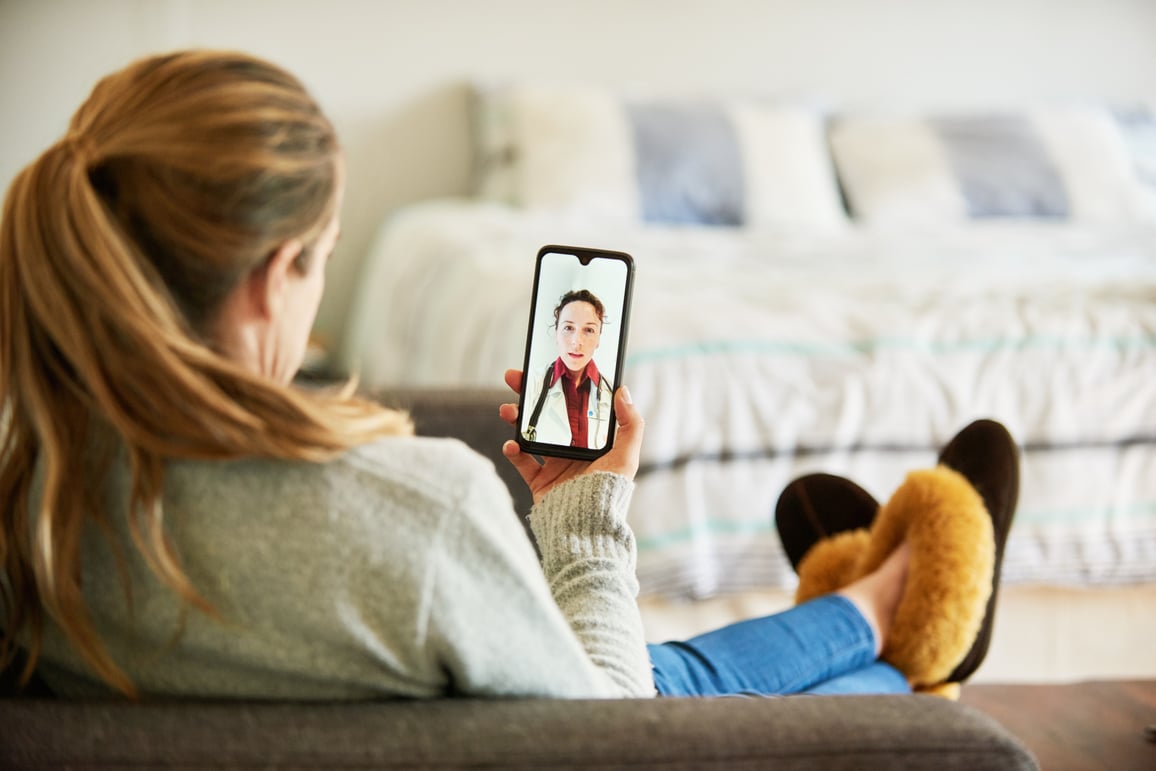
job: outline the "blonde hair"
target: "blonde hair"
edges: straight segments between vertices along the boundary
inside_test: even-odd
[[[322,462],[377,437],[412,432],[407,417],[355,396],[353,383],[336,390],[307,391],[260,377],[215,351],[207,329],[231,289],[291,238],[306,242],[298,269],[313,257],[313,243],[335,212],[339,150],[332,126],[298,80],[275,65],[235,52],[190,51],[143,59],[101,80],[73,118],[67,134],[17,176],[6,197],[0,229],[0,610],[4,625],[0,664],[12,660],[19,637],[28,652],[25,680],[37,662],[45,618],[52,619],[99,678],[127,695],[136,694],[132,682],[108,655],[85,607],[80,584],[80,542],[86,520],[109,532],[115,518],[128,517],[133,544],[156,574],[190,606],[213,612],[187,578],[165,533],[161,493],[166,458],[227,460],[253,456]],[[99,493],[106,468],[92,462],[92,449],[106,433],[123,446],[131,472],[130,511],[104,511]]]

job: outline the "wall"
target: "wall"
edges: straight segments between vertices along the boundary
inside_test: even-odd
[[[318,332],[333,339],[341,333],[347,301],[361,259],[379,225],[393,207],[424,198],[468,192],[470,164],[466,83],[537,75],[687,92],[818,97],[833,106],[998,104],[1058,98],[1156,99],[1156,2],[1149,0],[589,0],[578,2],[523,0],[0,0],[0,111],[5,141],[0,144],[0,184],[6,189],[14,174],[64,131],[68,119],[100,76],[143,54],[190,46],[238,47],[278,61],[302,77],[333,118],[347,148],[350,171],[342,242],[329,272],[329,287],[317,324]]]

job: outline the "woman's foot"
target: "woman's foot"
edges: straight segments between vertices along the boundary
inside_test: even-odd
[[[889,635],[906,583],[910,558],[910,547],[904,541],[892,552],[876,570],[863,576],[837,592],[852,602],[875,632],[875,653],[879,655]]]
[[[870,527],[880,505],[870,494],[848,479],[830,474],[816,473],[797,478],[784,489],[777,502],[775,512],[776,529],[786,554],[796,572],[800,563],[810,549],[819,541],[842,532]]]
[[[796,602],[837,590],[848,596],[876,629],[885,659],[898,666],[920,689],[965,681],[979,668],[990,646],[1004,550],[1017,504],[1019,484],[1019,449],[1005,427],[992,420],[977,420],[958,432],[939,454],[937,468],[912,472],[882,510],[870,495],[848,480],[828,474],[813,474],[796,479],[784,490],[776,507],[776,523],[784,549],[800,576]],[[913,577],[909,592],[888,593],[885,589],[905,586],[908,572]]]

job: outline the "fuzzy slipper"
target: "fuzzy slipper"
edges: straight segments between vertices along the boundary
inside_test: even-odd
[[[1019,447],[1005,427],[996,421],[984,419],[975,421],[959,432],[940,453],[938,463],[957,471],[964,476],[980,495],[992,522],[995,551],[991,593],[985,611],[983,624],[969,652],[948,677],[949,682],[963,683],[975,672],[985,657],[991,642],[1004,550],[1017,507],[1019,488]]]
[[[869,531],[865,528],[841,532],[815,544],[797,566],[799,581],[796,589],[795,602],[799,604],[819,596],[832,593],[849,584],[861,575],[860,568],[861,557],[866,553],[870,539]]]
[[[840,533],[869,527],[879,508],[879,503],[867,492],[849,479],[829,474],[817,473],[800,477],[791,482],[780,495],[775,508],[775,524],[783,549],[797,573],[802,560],[816,543]]]
[[[995,549],[992,521],[980,496],[964,476],[944,465],[933,469],[911,472],[880,512],[871,531],[871,539],[859,562],[860,576],[876,570],[904,539],[911,547],[906,585],[880,657],[902,671],[915,688],[935,686],[947,681],[978,639],[993,588]]]
[[[978,493],[961,474],[943,465],[932,469],[912,472],[878,513],[870,530],[847,531],[817,543],[799,565],[798,603],[838,589],[877,569],[903,540],[908,540],[911,553],[906,584],[881,657],[904,673],[915,689],[927,689],[946,682],[977,640],[993,586],[994,546],[992,522]]]
[[[1005,427],[993,421],[980,419],[959,432],[941,452],[937,468],[912,473],[877,515],[870,530],[846,532],[817,542],[798,565],[797,602],[837,590],[878,567],[905,537],[912,546],[906,586],[882,657],[905,673],[915,690],[957,699],[960,685],[979,667],[990,645],[1003,551],[1016,509],[1019,479],[1018,448]]]

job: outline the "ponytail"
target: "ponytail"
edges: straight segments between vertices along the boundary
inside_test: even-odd
[[[46,617],[56,623],[97,676],[117,690],[134,696],[134,685],[107,653],[85,608],[80,583],[81,534],[87,521],[109,533],[114,520],[127,517],[133,544],[155,574],[188,605],[210,614],[212,609],[191,584],[165,534],[161,493],[167,459],[229,460],[252,456],[320,462],[379,437],[413,432],[407,416],[354,396],[355,383],[336,390],[303,391],[256,375],[214,350],[205,328],[223,297],[279,243],[301,232],[319,233],[335,201],[336,144],[331,127],[297,81],[272,65],[237,54],[193,52],[143,60],[101,82],[74,119],[69,134],[18,175],[7,193],[0,225],[0,617],[4,624],[0,664],[12,659],[18,639],[27,649],[26,680],[36,664]],[[100,493],[108,458],[93,450],[110,441],[122,448],[132,473],[129,511],[105,511]]]

